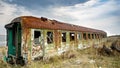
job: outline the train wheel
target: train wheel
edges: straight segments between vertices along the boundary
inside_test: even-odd
[[[22,66],[26,65],[25,64],[25,59],[24,61],[23,57],[20,57],[16,59],[16,64],[20,64]]]
[[[8,56],[8,61],[7,62],[13,65],[15,63],[13,57],[12,56]]]
[[[23,59],[20,61],[20,65],[23,66],[25,65],[25,61]]]

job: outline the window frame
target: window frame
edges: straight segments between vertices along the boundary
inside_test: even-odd
[[[83,33],[83,39],[86,40],[87,40],[87,33]]]
[[[91,35],[92,34],[88,33],[88,39],[91,39]]]
[[[42,37],[42,31],[40,30],[34,29],[33,34],[33,40],[35,45],[40,45],[41,44],[40,37]],[[39,43],[35,43],[35,31],[41,32],[40,33],[39,38],[38,39]]]
[[[53,44],[54,42],[54,32],[52,31],[47,31],[46,34],[47,38],[46,36],[47,42],[47,44]],[[48,36],[48,32],[52,33],[52,39],[51,37],[51,36]],[[49,40],[50,41],[50,42],[48,42],[48,38]],[[53,40],[51,41],[50,40]],[[50,38],[51,38],[51,39],[50,39]]]
[[[75,32],[70,32],[69,35],[70,41],[75,41],[75,36]],[[73,35],[74,33],[74,36],[71,35]]]

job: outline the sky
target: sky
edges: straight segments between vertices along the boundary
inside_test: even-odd
[[[9,23],[15,18],[21,16],[30,16],[41,17],[45,17],[50,19],[54,19],[63,22],[78,25],[91,28],[102,30],[106,32],[107,32],[108,36],[115,35],[120,35],[120,0],[0,0],[0,35],[2,35],[6,34],[6,31],[4,27],[6,23],[7,24]]]

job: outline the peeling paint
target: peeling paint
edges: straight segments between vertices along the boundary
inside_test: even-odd
[[[40,17],[42,18],[38,18],[30,16],[21,16],[23,17],[19,17],[13,20],[12,23],[16,23],[14,22],[19,19],[22,26],[21,25],[22,31],[22,36],[21,53],[23,57],[24,59],[25,57],[26,62],[30,62],[36,58],[43,57],[43,59],[48,56],[48,57],[50,56],[59,55],[66,51],[70,50],[83,49],[87,48],[93,45],[94,44],[100,44],[102,42],[106,41],[105,37],[107,36],[106,32],[102,31],[103,30],[98,30],[85,27],[69,24],[64,23],[56,21],[57,20],[51,20],[46,18]],[[12,24],[8,24],[8,29],[10,26]],[[102,39],[103,38],[105,39]]]

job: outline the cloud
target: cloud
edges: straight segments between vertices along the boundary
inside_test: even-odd
[[[75,4],[70,6],[64,6],[66,5],[60,6],[49,6],[45,8],[43,8],[39,6],[35,8],[26,8],[25,6],[21,6],[17,4],[12,4],[5,2],[7,1],[1,0],[0,3],[0,9],[1,7],[0,12],[0,22],[2,22],[0,26],[1,27],[0,30],[1,30],[4,32],[1,34],[5,33],[4,30],[5,32],[4,26],[7,22],[8,23],[14,18],[18,16],[25,15],[29,15],[30,17],[30,15],[39,17],[42,16],[52,19],[56,19],[56,20],[65,22],[78,25],[92,28],[103,30],[107,32],[108,34],[109,35],[120,34],[120,31],[117,31],[120,29],[119,24],[120,26],[120,18],[119,20],[120,16],[120,4],[119,6],[120,1],[114,0],[108,0],[104,1],[100,0],[90,0],[86,2],[82,3]],[[10,0],[11,2],[14,0]]]
[[[70,22],[70,23],[84,26],[88,27],[95,28],[107,31],[108,33],[108,35],[119,34],[120,34],[120,31],[118,31],[120,28],[118,25],[115,24],[119,24],[120,20],[119,17],[120,19],[120,5],[114,0],[109,0],[105,2],[101,2],[101,0],[91,0],[87,2],[82,4],[77,4],[73,6],[59,7],[59,8],[57,7],[53,9],[53,15],[54,17],[64,21],[66,22]],[[114,14],[117,12],[118,15]],[[110,29],[111,27],[112,25],[112,29]]]
[[[35,8],[39,6],[39,8],[43,8],[41,7],[47,8],[49,6],[67,6],[74,5],[74,4],[87,2],[89,0],[41,0],[43,1],[39,0],[3,0],[7,2],[7,3],[16,4],[17,3],[19,5],[24,6],[28,8],[32,8],[30,7]]]
[[[5,27],[4,29],[5,24],[10,23],[12,19],[14,19],[16,17],[23,15],[32,15],[32,13],[27,10],[25,10],[27,9],[21,6],[16,5],[18,4],[11,4],[7,3],[3,0],[1,0],[0,3],[0,19],[1,17],[0,22],[1,22],[0,25],[1,23],[0,27],[0,31],[3,31],[1,32],[0,33],[1,34],[5,34]]]

